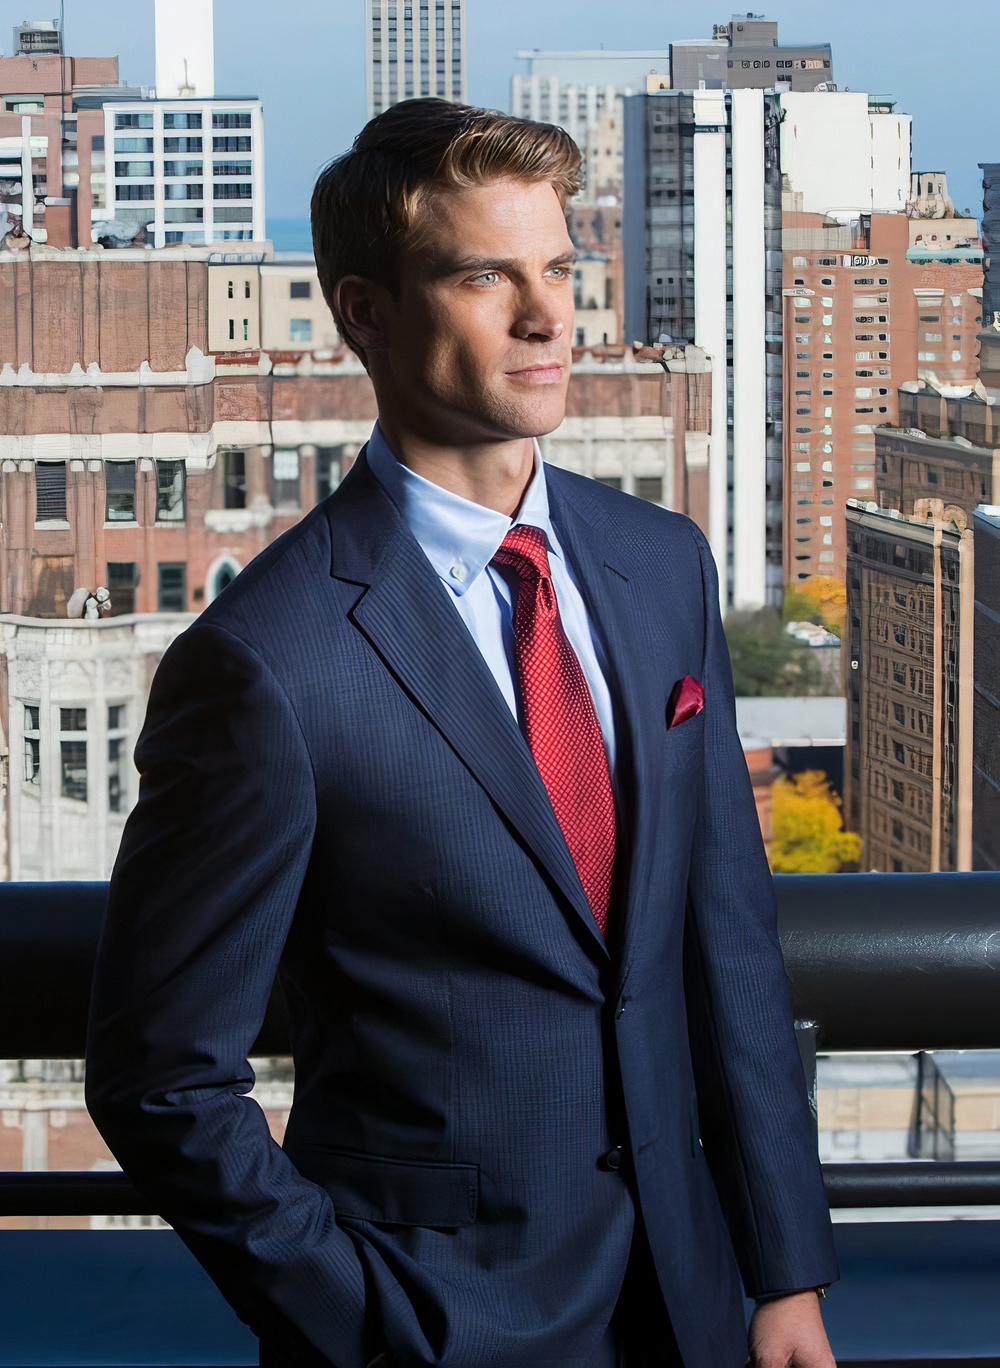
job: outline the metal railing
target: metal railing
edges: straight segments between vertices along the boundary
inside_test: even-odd
[[[781,940],[807,1076],[815,1080],[815,1051],[1000,1049],[1000,873],[924,875],[788,875],[776,877]],[[82,1058],[91,974],[108,888],[102,883],[0,884],[0,1058]],[[1000,1204],[1000,1161],[918,1161],[824,1164],[824,1180],[832,1207]],[[0,1216],[144,1214],[148,1205],[120,1172],[0,1172]],[[258,1055],[288,1054],[286,1016],[279,996],[275,994],[253,1052]]]

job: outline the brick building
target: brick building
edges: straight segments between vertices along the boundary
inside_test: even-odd
[[[876,484],[876,433],[880,425],[899,423],[898,388],[925,376],[925,383],[971,387],[976,379],[981,306],[982,268],[978,261],[916,261],[909,259],[911,221],[901,214],[860,216],[853,225],[837,224],[818,214],[784,212],[784,368],[785,564],[792,584],[816,574],[845,578],[848,537],[842,511],[847,498],[874,499]]]
[[[0,429],[0,750],[7,761],[6,820],[0,839],[0,876],[19,879],[104,878],[109,873],[137,784],[131,757],[153,671],[168,642],[265,547],[335,487],[367,439],[377,412],[373,390],[360,362],[339,340],[323,305],[311,260],[276,260],[265,242],[222,252],[203,246],[61,250],[43,245],[0,253]],[[635,357],[619,344],[575,349],[566,420],[541,442],[546,458],[638,496],[684,508],[706,525],[712,375],[704,353],[694,347]],[[95,621],[67,617],[75,591],[109,589],[111,615]]]
[[[862,869],[916,873],[972,869],[973,720],[973,535],[964,510],[932,499],[918,504],[912,518],[851,500],[847,507],[847,760],[844,779],[845,824],[863,838]]]

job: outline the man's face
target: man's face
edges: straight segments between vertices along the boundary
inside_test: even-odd
[[[399,291],[395,298],[380,289],[374,312],[387,345],[369,350],[376,385],[400,415],[427,439],[452,443],[530,437],[550,432],[563,420],[570,367],[574,316],[572,246],[559,200],[551,185],[505,180],[470,189],[439,194],[423,206],[420,223],[402,257]]]

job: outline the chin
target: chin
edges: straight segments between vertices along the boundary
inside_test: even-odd
[[[499,423],[512,437],[539,437],[547,434],[559,427],[565,417],[566,401],[565,389],[560,386],[556,393],[534,395],[529,398],[520,396],[499,406],[496,412]]]

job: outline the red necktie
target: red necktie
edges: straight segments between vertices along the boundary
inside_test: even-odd
[[[563,833],[594,916],[603,935],[607,922],[615,855],[616,827],[613,795],[601,730],[582,668],[562,626],[550,572],[544,533],[532,526],[518,524],[507,533],[492,562],[511,569],[519,579],[514,618],[515,656],[529,745]]]

